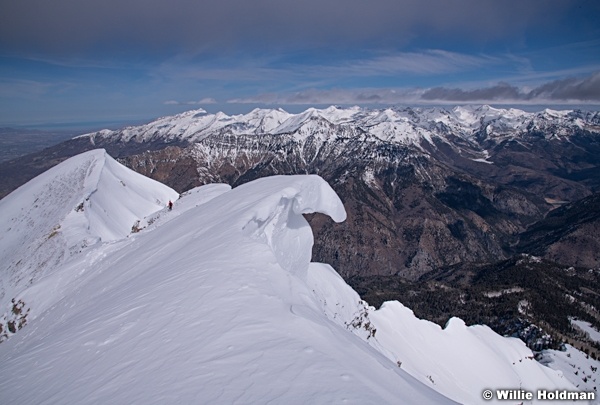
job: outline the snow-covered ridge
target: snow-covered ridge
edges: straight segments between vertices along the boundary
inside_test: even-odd
[[[212,197],[207,200],[203,191],[189,193],[149,228],[112,244],[95,245],[85,257],[80,256],[18,295],[25,302],[46,303],[20,332],[0,345],[0,390],[3,401],[30,403],[237,403],[339,403],[348,400],[368,404],[397,402],[399,398],[422,403],[451,403],[444,397],[413,379],[360,339],[325,317],[315,296],[303,279],[301,268],[308,269],[310,257],[303,254],[299,260],[281,264],[277,249],[310,249],[312,235],[307,241],[302,212],[324,211],[341,220],[345,217],[342,204],[325,182],[315,175],[264,179],[229,191],[227,187],[208,187]],[[64,276],[73,280],[58,291],[46,287],[57,284]],[[86,270],[75,278],[71,277],[84,266]],[[275,241],[289,237],[288,244]]]
[[[516,109],[499,109],[485,106],[460,106],[448,109],[438,107],[424,108],[402,108],[370,109],[357,107],[343,108],[332,106],[325,109],[310,108],[298,114],[289,113],[281,109],[255,109],[249,113],[230,116],[221,112],[212,115],[201,109],[186,112],[170,117],[164,117],[144,125],[113,131],[107,130],[84,135],[94,141],[97,137],[125,141],[147,142],[154,141],[178,141],[195,142],[216,134],[248,135],[297,133],[301,136],[323,131],[321,122],[333,126],[354,126],[385,141],[404,144],[417,144],[423,140],[431,142],[431,137],[442,136],[449,131],[468,140],[478,133],[484,133],[488,136],[503,136],[509,133],[515,136],[526,131],[554,128],[551,135],[567,135],[577,128],[597,127],[600,121],[599,113],[587,113],[572,110],[556,111],[547,109],[536,113],[531,113]],[[327,136],[335,135],[336,130],[331,130]]]
[[[317,175],[267,177],[232,189],[225,185],[207,185],[186,193],[170,212],[159,205],[144,230],[92,246],[57,263],[53,271],[27,285],[18,285],[15,298],[32,308],[27,326],[0,345],[0,395],[6,403],[147,403],[351,403],[370,404],[479,403],[483,389],[502,385],[517,389],[576,389],[561,374],[534,361],[531,353],[520,340],[503,338],[484,326],[468,327],[454,318],[445,329],[417,318],[398,302],[387,303],[378,310],[367,306],[329,265],[310,262],[313,235],[302,213],[322,212],[341,222],[346,218],[343,204],[330,186]],[[52,176],[34,180],[23,190],[36,190],[48,182],[62,188],[58,174],[77,173],[83,180],[73,185],[73,205],[83,197],[85,213],[113,199],[121,188],[161,190],[155,183],[131,175],[101,151],[94,151],[68,160]],[[55,204],[53,195],[22,191],[10,205]],[[115,205],[111,214],[127,223],[129,206]],[[32,227],[24,245],[44,234],[42,228]],[[101,235],[120,235],[95,226]],[[55,218],[67,218],[61,210]],[[104,168],[98,178],[94,170]],[[164,189],[166,199],[172,191]]]

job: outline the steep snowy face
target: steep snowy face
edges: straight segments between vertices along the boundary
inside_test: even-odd
[[[9,329],[8,322],[19,293],[40,278],[48,274],[71,257],[85,251],[89,247],[98,243],[112,242],[124,238],[137,228],[146,216],[164,208],[170,199],[174,201],[179,196],[174,190],[124,167],[106,154],[104,150],[95,150],[74,157],[55,167],[24,185],[0,201],[0,209],[3,214],[0,220],[0,258],[0,314],[4,314],[2,320],[3,330],[0,335],[6,334]]]
[[[394,403],[452,403],[447,399],[414,379],[362,340],[323,314],[321,302],[306,282],[314,269],[309,262],[312,237],[301,214],[316,211],[326,213],[339,222],[346,216],[339,198],[319,176],[279,176],[256,181],[229,191],[228,186],[206,186],[182,196],[172,211],[163,212],[150,227],[111,245],[94,245],[92,254],[79,257],[21,294],[23,300],[37,299],[48,303],[29,325],[0,346],[0,390],[3,400],[27,403],[266,403],[271,402],[324,404],[350,402],[369,404]],[[59,290],[60,297],[44,300],[42,296],[58,293],[48,288],[82,268],[86,270]],[[345,303],[349,315],[358,305],[351,294]]]

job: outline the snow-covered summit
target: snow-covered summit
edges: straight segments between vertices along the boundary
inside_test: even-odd
[[[534,361],[522,341],[500,337],[485,326],[469,327],[453,319],[445,329],[417,318],[398,302],[386,303],[379,311],[366,305],[329,265],[310,262],[313,235],[303,213],[323,212],[337,222],[346,219],[343,204],[328,184],[317,175],[266,177],[232,189],[226,185],[211,184],[186,192],[170,212],[157,203],[146,228],[118,239],[119,230],[109,233],[103,227],[89,226],[98,235],[113,235],[110,243],[95,243],[81,253],[57,261],[53,271],[15,290],[14,298],[31,308],[27,325],[0,346],[0,396],[5,403],[91,404],[110,403],[350,403],[371,404],[478,403],[483,389],[498,386],[531,389],[576,389],[561,374]],[[76,197],[58,205],[71,204],[68,211],[46,216],[63,219],[64,228],[71,228],[69,215],[104,210],[122,188],[141,190],[163,192],[164,198],[173,198],[172,192],[134,176],[99,150],[67,160],[59,171],[32,180],[7,207],[52,203],[54,193],[31,192],[78,183]],[[117,205],[103,219],[121,218],[126,222],[133,206]],[[30,234],[21,241],[25,245],[47,235],[41,226],[30,228]],[[58,246],[41,244],[38,249],[52,251]],[[81,197],[85,210],[76,211]],[[79,181],[65,182],[68,174]],[[90,191],[88,201],[81,189]],[[100,168],[100,177],[91,176]],[[21,226],[36,219],[28,218]]]

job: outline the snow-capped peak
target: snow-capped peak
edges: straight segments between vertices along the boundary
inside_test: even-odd
[[[94,150],[74,157],[56,166],[27,183],[0,201],[0,209],[3,214],[0,220],[0,226],[3,231],[0,236],[0,315],[10,312],[12,301],[22,289],[53,272],[59,266],[73,256],[85,251],[92,245],[111,242],[127,237],[145,217],[165,207],[169,200],[176,201],[178,193],[166,186],[130,170],[118,163],[103,150]]]

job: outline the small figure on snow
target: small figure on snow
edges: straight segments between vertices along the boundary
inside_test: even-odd
[[[173,204],[171,200],[169,200],[168,205],[168,209],[171,210],[172,210]]]

